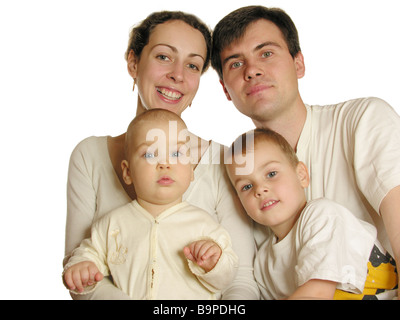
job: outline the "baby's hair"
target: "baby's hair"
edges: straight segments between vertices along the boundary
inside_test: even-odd
[[[139,126],[141,124],[148,121],[154,121],[158,120],[167,121],[176,121],[182,124],[186,128],[185,122],[176,114],[170,111],[163,109],[150,109],[135,117],[131,122],[128,127],[125,142],[125,158],[128,160],[132,151],[130,147],[132,144],[132,137]]]
[[[290,145],[285,138],[278,133],[272,130],[265,128],[258,128],[243,134],[236,139],[231,145],[229,154],[233,156],[233,163],[235,163],[234,159],[236,155],[246,155],[247,148],[253,148],[246,143],[249,141],[254,141],[254,148],[256,147],[258,142],[266,141],[270,142],[278,146],[285,155],[293,167],[296,167],[299,162],[298,158],[292,147]]]

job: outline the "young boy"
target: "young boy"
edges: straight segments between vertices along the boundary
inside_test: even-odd
[[[237,256],[233,251],[228,233],[204,211],[181,200],[193,177],[193,169],[187,146],[187,129],[182,119],[174,113],[159,109],[152,109],[135,118],[128,128],[126,142],[126,159],[121,162],[125,184],[134,185],[137,200],[111,212],[94,223],[90,239],[84,240],[74,252],[65,268],[63,277],[67,287],[80,293],[88,293],[103,276],[111,274],[113,280],[118,287],[135,299],[217,299],[221,290],[230,284],[236,274]]]
[[[324,198],[306,202],[305,191],[309,184],[309,176],[307,168],[304,163],[298,161],[296,154],[284,138],[275,132],[267,129],[257,129],[238,138],[230,149],[232,157],[227,165],[228,174],[243,205],[250,217],[260,224],[269,227],[272,234],[262,245],[257,254],[255,264],[255,276],[264,299],[304,298],[315,299],[391,299],[396,296],[397,274],[394,260],[382,247],[376,239],[376,229],[371,225],[356,218],[345,208],[334,202]],[[243,171],[244,164],[243,159],[254,164],[253,170]]]

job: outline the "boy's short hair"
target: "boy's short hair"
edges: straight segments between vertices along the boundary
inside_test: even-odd
[[[250,147],[246,142],[251,141],[254,145],[254,149],[259,142],[267,141],[272,143],[279,147],[294,168],[298,165],[299,161],[297,156],[295,152],[285,138],[278,133],[274,131],[269,129],[258,128],[243,134],[236,139],[231,145],[229,154],[232,155],[232,163],[235,163],[235,156],[239,155],[244,157]]]
[[[186,129],[186,125],[182,118],[176,114],[170,111],[163,109],[151,109],[147,110],[134,118],[130,123],[128,127],[126,136],[125,141],[125,159],[129,159],[132,151],[130,147],[132,144],[132,134],[139,124],[148,121],[162,120],[165,121],[176,121],[182,124]]]
[[[263,19],[270,21],[276,25],[280,30],[286,42],[290,53],[293,58],[301,51],[298,33],[295,24],[287,13],[281,9],[277,8],[267,8],[263,6],[247,6],[236,10],[224,17],[216,26],[213,32],[213,46],[211,63],[213,68],[216,70],[221,80],[223,79],[221,60],[221,52],[232,43],[243,36],[248,26],[253,22]]]

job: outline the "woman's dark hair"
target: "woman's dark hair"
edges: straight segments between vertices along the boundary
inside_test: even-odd
[[[280,29],[289,49],[290,54],[293,58],[301,51],[299,41],[298,33],[294,23],[288,15],[282,9],[276,8],[268,8],[261,6],[249,6],[240,8],[232,12],[222,19],[216,26],[213,33],[213,42],[212,65],[219,75],[220,79],[223,79],[221,60],[220,53],[233,42],[242,37],[250,24],[261,19],[264,19],[272,22]]]
[[[127,59],[131,49],[139,59],[141,55],[143,48],[148,44],[151,33],[157,25],[173,20],[179,20],[184,22],[195,29],[201,32],[205,40],[207,48],[207,54],[203,68],[202,73],[206,71],[209,66],[211,57],[211,49],[212,43],[210,30],[205,23],[202,22],[199,18],[194,15],[178,11],[162,11],[158,12],[155,12],[151,14],[139,24],[132,29],[130,35],[129,42],[125,57]]]

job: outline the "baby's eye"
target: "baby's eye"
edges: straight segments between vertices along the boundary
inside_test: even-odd
[[[267,174],[268,179],[269,178],[272,178],[277,175],[277,172],[275,171],[273,171]]]
[[[149,159],[155,158],[155,153],[153,152],[147,152],[144,154],[144,158]]]
[[[251,189],[253,185],[252,184],[249,184],[245,185],[242,189],[242,191],[247,191]]]
[[[171,156],[174,157],[178,157],[182,156],[182,153],[178,151],[174,151],[176,152],[172,152]]]

